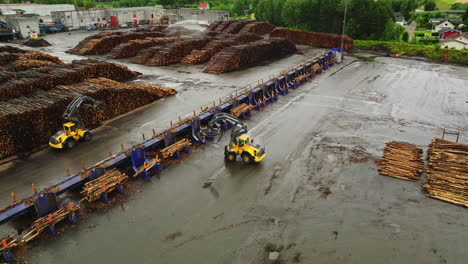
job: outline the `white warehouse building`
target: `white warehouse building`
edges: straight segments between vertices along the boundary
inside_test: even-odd
[[[0,4],[0,10],[1,14],[6,15],[11,15],[19,13],[30,14],[36,14],[42,17],[51,16],[52,11],[75,11],[75,5],[65,4],[59,4],[49,5],[29,3],[19,4]]]

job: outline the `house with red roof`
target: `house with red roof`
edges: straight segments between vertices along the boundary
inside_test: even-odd
[[[198,7],[200,10],[208,10],[210,7],[209,3],[200,3]]]
[[[464,49],[468,49],[468,36],[462,33],[455,33],[450,35],[444,39],[440,41],[440,44],[442,48],[453,48],[461,50]]]

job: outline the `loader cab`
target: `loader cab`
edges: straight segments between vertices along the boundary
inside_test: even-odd
[[[76,124],[72,122],[68,122],[68,123],[63,124],[63,131],[66,133],[76,133]]]
[[[241,136],[237,138],[237,144],[239,148],[243,148],[244,147],[250,143],[250,137],[247,135],[241,135]]]

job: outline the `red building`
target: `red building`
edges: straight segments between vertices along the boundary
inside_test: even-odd
[[[441,39],[445,39],[451,36],[451,35],[458,34],[459,34],[459,32],[455,30],[451,30],[441,33],[440,37]]]
[[[209,3],[200,3],[198,8],[201,10],[208,10],[210,7]]]

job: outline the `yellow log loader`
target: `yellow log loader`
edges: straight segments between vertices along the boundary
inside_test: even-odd
[[[80,116],[79,110],[82,106],[86,114],[89,108],[96,108],[104,105],[100,102],[95,100],[90,97],[86,96],[78,96],[68,105],[63,115],[63,117],[67,122],[63,125],[63,129],[59,131],[50,138],[49,142],[49,146],[56,149],[71,149],[75,146],[78,141],[89,141],[92,139],[92,135],[90,131],[85,128]]]

